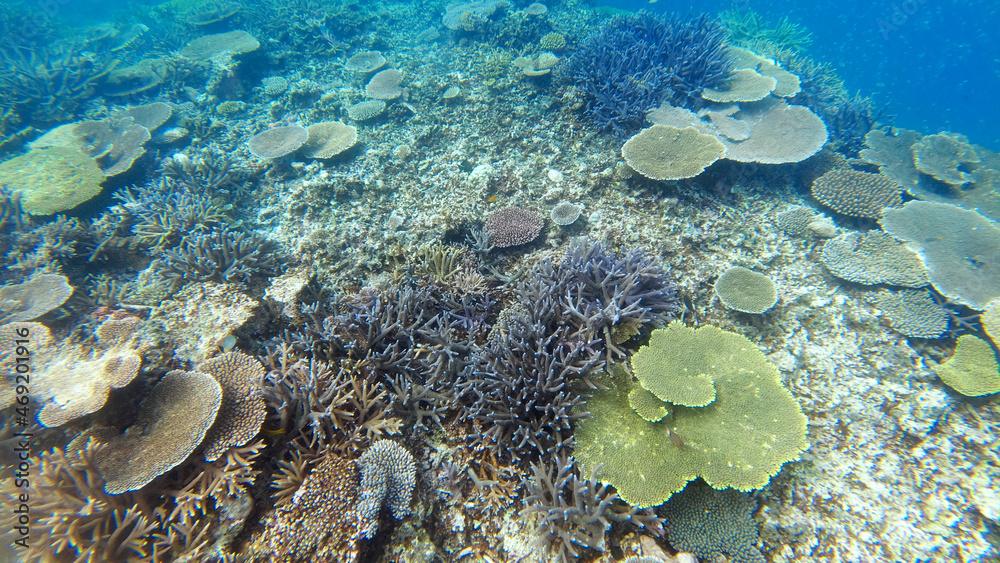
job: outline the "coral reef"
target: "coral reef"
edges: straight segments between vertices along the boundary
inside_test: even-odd
[[[483,232],[492,246],[496,248],[506,248],[530,243],[538,237],[544,224],[544,219],[538,212],[514,207],[504,207],[491,213],[483,225]]]

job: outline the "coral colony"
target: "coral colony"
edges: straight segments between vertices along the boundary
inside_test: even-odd
[[[294,3],[170,2],[81,28],[34,17],[27,3],[0,6],[3,29],[20,31],[0,48],[5,64],[0,74],[0,300],[2,561],[149,561],[354,562],[423,561],[641,562],[990,561],[997,559],[1000,474],[997,346],[1000,342],[1000,156],[957,133],[899,129],[869,98],[848,95],[831,64],[808,55],[809,33],[788,19],[772,22],[747,9],[700,15],[614,14],[573,3]]]

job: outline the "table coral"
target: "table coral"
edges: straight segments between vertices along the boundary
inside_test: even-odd
[[[693,370],[703,371],[710,376],[716,391],[716,399],[705,407],[674,406],[671,415],[656,423],[645,420],[633,411],[627,399],[629,383],[618,378],[606,390],[593,392],[586,405],[592,416],[577,422],[575,455],[585,466],[603,465],[596,476],[602,481],[614,485],[624,500],[638,508],[659,505],[686,486],[687,482],[699,476],[715,488],[731,487],[745,492],[763,487],[785,462],[797,459],[807,446],[806,419],[794,398],[781,384],[778,371],[750,341],[743,336],[707,326],[694,330],[675,322],[663,331],[680,338],[668,338],[658,343],[670,350],[671,360],[686,359]],[[688,345],[673,345],[688,340]]]

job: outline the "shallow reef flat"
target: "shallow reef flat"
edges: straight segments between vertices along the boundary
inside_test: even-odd
[[[49,21],[0,51],[9,65],[0,76],[0,95],[13,101],[0,115],[0,362],[4,368],[0,437],[0,499],[31,507],[27,524],[5,511],[3,559],[31,561],[652,562],[857,562],[994,561],[1000,539],[1000,406],[996,346],[1000,336],[1000,232],[997,202],[1000,156],[956,133],[899,130],[867,97],[848,96],[832,66],[808,56],[809,33],[787,20],[772,23],[745,9],[698,17],[610,12],[578,2],[205,2],[175,0],[83,30]],[[0,19],[10,30],[29,17],[22,5],[3,6]],[[17,365],[30,356],[31,384],[18,388]],[[28,449],[31,464],[19,470],[19,453]]]

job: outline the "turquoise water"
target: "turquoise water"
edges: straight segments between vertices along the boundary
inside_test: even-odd
[[[1000,366],[1000,150],[995,6],[986,2],[822,3],[592,3],[576,1],[360,2],[350,0],[111,2],[57,0],[0,4],[0,385],[0,561],[670,562],[988,562],[1000,559]]]

